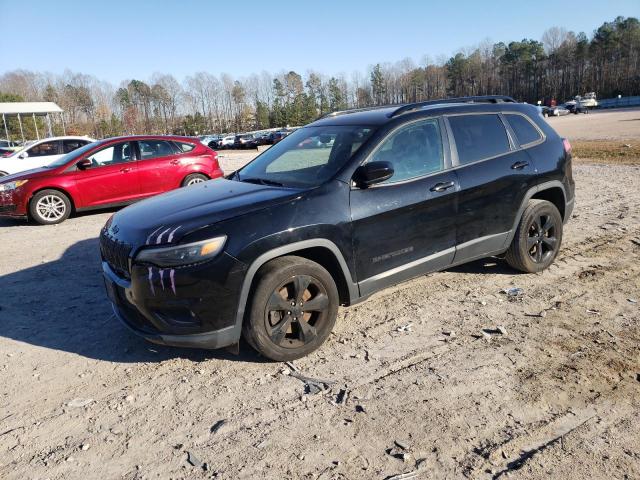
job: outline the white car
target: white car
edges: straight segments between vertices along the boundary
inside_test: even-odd
[[[235,139],[235,135],[227,135],[229,136],[222,137],[219,142],[219,147],[221,148],[228,147],[232,147],[234,144]]]
[[[57,159],[70,152],[95,141],[91,138],[78,136],[63,136],[61,137],[52,137],[32,142],[26,143],[23,148],[12,154],[0,158],[0,176],[8,175],[23,171],[37,168],[45,166]]]

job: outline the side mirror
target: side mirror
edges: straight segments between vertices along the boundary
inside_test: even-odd
[[[371,162],[360,166],[356,171],[353,178],[358,187],[363,188],[385,181],[392,177],[394,173],[394,170],[390,162],[384,161],[377,161],[375,162]]]
[[[76,165],[79,170],[85,170],[91,168],[92,164],[91,160],[87,159],[83,159],[78,162],[77,163]]]
[[[23,152],[18,155],[18,158],[23,159],[27,158],[29,156],[27,152]]]

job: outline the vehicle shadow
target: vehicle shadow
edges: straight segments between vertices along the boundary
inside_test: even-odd
[[[0,217],[0,228],[7,227],[14,227],[21,226],[42,228],[43,226],[26,217]],[[103,213],[113,213],[125,207],[111,207],[107,208],[77,212],[73,212],[70,218],[79,218]]]
[[[483,274],[506,275],[519,275],[525,273],[510,267],[504,259],[495,257],[488,257],[446,269],[446,271],[453,273],[470,274]]]
[[[117,320],[106,297],[101,270],[98,239],[94,238],[74,243],[59,259],[11,273],[0,277],[0,336],[36,346],[73,353],[89,358],[113,362],[159,362],[174,358],[183,358],[198,362],[214,358],[233,361],[254,362],[267,362],[247,345],[241,344],[240,355],[235,355],[223,349],[215,350],[175,348],[152,344],[134,335]]]

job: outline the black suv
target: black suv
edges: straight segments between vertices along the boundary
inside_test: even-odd
[[[503,255],[512,267],[525,272],[538,272],[549,266],[557,255],[562,239],[563,225],[570,217],[574,202],[570,146],[544,121],[537,108],[500,96],[462,98],[332,113],[296,131],[224,179],[209,181],[140,202],[113,215],[102,230],[100,242],[107,291],[117,316],[134,332],[151,341],[169,345],[214,348],[238,344],[242,333],[249,343],[266,357],[280,361],[299,358],[319,347],[332,331],[339,305],[351,305],[384,288],[416,276],[484,257]]]

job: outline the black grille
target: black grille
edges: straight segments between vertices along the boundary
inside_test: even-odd
[[[114,272],[125,278],[130,278],[129,267],[129,256],[132,249],[132,245],[116,239],[109,235],[108,231],[105,227],[101,232],[100,239],[100,248],[103,259],[107,262]]]

